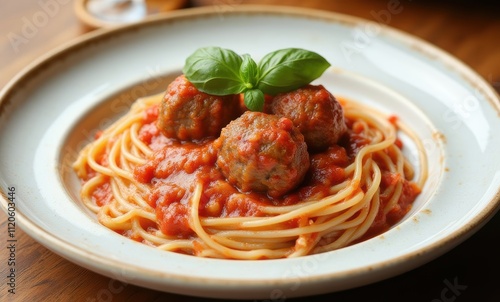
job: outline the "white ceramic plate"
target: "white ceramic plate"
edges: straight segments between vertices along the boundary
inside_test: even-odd
[[[97,31],[45,56],[21,72],[1,93],[0,116],[0,185],[5,195],[10,187],[16,187],[16,221],[26,233],[56,253],[86,268],[125,282],[164,291],[208,297],[277,299],[342,290],[378,281],[407,271],[438,257],[470,236],[489,220],[498,209],[500,181],[497,156],[500,145],[500,104],[498,96],[484,80],[460,62],[440,50],[413,37],[378,24],[343,15],[298,9],[265,7],[235,7],[222,11],[216,7],[180,11],[142,23],[113,30]],[[301,47],[321,53],[334,66],[315,82],[323,84],[334,94],[369,104],[385,112],[399,115],[423,140],[429,159],[429,179],[412,210],[402,222],[382,235],[356,245],[327,253],[295,259],[248,261],[205,259],[161,251],[126,239],[101,226],[79,202],[78,194],[79,184],[70,166],[78,151],[92,136],[92,132],[107,125],[126,110],[132,101],[138,97],[165,89],[167,81],[180,71],[186,57],[199,47],[210,45],[230,48],[241,54],[248,53],[257,60],[267,52],[286,47]],[[407,157],[416,162],[413,146],[408,142]],[[7,212],[7,200],[2,198],[2,206]]]

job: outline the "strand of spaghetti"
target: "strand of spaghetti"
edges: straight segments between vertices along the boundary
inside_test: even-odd
[[[108,211],[108,215],[116,218],[121,216],[128,212],[128,210],[124,209],[119,203],[114,200],[108,204],[107,206]]]
[[[285,237],[290,236],[294,236],[303,231],[305,233],[310,233],[318,231],[321,231],[320,227],[327,228],[331,228],[330,224],[339,222],[332,222],[329,224],[323,225],[324,226],[318,225],[314,226],[316,229],[312,227],[303,228],[299,231],[295,231],[298,233],[291,233],[284,235],[279,236]],[[349,200],[348,202],[352,201],[349,206],[352,206],[362,200],[365,194],[358,192],[355,196],[355,200]],[[309,212],[305,210],[301,217],[313,217],[316,215],[326,215],[322,209],[321,213],[316,213],[312,211]],[[345,213],[339,218],[345,217],[344,219],[355,214],[358,209],[355,208],[355,210],[350,212]],[[226,235],[227,237],[234,236],[238,236],[238,234],[233,232],[230,236]],[[278,234],[278,230],[271,231],[275,234]],[[344,204],[340,205],[343,209],[349,207],[345,207]],[[245,227],[240,224],[240,229]],[[332,199],[330,196],[324,199]],[[221,235],[225,233],[218,234]],[[259,234],[263,234],[262,232]],[[287,230],[290,231],[290,229]],[[334,212],[336,211],[331,211]],[[261,236],[256,236],[259,237]]]
[[[361,189],[365,187],[367,187],[366,181],[366,177],[370,177],[370,173],[372,166],[373,161],[372,158],[372,154],[368,155],[370,156],[367,156],[362,167],[362,177],[359,186]]]
[[[141,120],[142,118],[140,113],[134,113],[136,114],[129,113],[121,118],[104,131],[98,139],[90,144],[91,146],[89,151],[87,154],[87,163],[91,168],[97,172],[110,175],[111,173],[109,169],[97,163],[95,160],[97,158],[96,153],[99,153],[102,149],[107,147],[108,142],[110,142],[113,138],[126,130],[134,123]]]
[[[117,165],[121,170],[126,171],[129,176],[126,177],[131,183],[134,182],[133,170],[136,165],[130,157],[132,155],[130,151],[131,144],[130,139],[130,130],[121,135],[120,150],[119,156],[117,161]],[[130,176],[132,178],[127,178]]]
[[[123,134],[117,138],[115,142],[111,148],[108,157],[108,161],[109,169],[111,169],[115,175],[116,176],[127,179],[128,180],[133,181],[133,176],[131,172],[129,171],[124,170],[118,166],[117,161],[117,160],[121,155],[120,148],[122,144],[123,140],[123,136],[130,130],[125,130]]]
[[[418,180],[416,180],[417,185],[421,188],[423,187],[428,176],[428,161],[426,152],[423,143],[416,135],[413,131],[409,129],[407,125],[398,120],[397,123],[398,128],[402,130],[405,134],[409,136],[412,141],[416,144],[416,150],[418,154],[420,171]]]
[[[335,224],[331,218],[331,224],[334,224],[329,228],[325,228],[322,232],[328,231],[326,232],[333,231],[340,231],[349,229],[357,226],[364,220],[363,211],[367,210],[367,206],[370,202],[370,198],[365,198],[363,203],[361,203],[350,209],[345,213],[340,216],[335,217]]]
[[[172,241],[172,239],[164,238],[160,237],[155,234],[152,234],[143,229],[138,219],[133,219],[132,224],[132,231],[143,239],[149,242],[154,244],[156,246],[164,244],[166,244]]]
[[[306,207],[317,202],[321,198],[317,195],[313,195],[303,200],[298,204],[282,206],[263,206],[259,207],[259,210],[266,214],[273,215],[281,214],[290,212],[301,208]],[[346,188],[348,181],[344,181],[341,185],[335,187],[335,193],[339,192],[341,190]],[[343,200],[339,200],[340,203]]]
[[[132,196],[131,195],[132,200],[136,202],[134,203],[138,206],[137,207],[144,209],[149,212],[153,212],[156,210],[148,204],[146,200],[145,200],[137,193]]]
[[[356,186],[358,186],[361,181],[362,173],[362,168],[363,160],[367,154],[372,153],[376,151],[385,149],[386,148],[391,144],[391,140],[389,140],[386,136],[386,140],[383,141],[374,145],[368,145],[361,148],[355,158],[355,166],[356,166],[353,177],[352,178],[352,183]],[[395,137],[394,135],[394,139],[395,141]]]
[[[293,240],[302,233],[299,230],[306,232],[303,227],[293,227],[295,228],[283,229],[284,228],[278,229],[271,228],[266,230],[262,229],[257,231],[253,230],[243,230],[239,229],[225,230],[219,230],[214,232],[212,236],[217,237],[222,237],[235,239],[238,238],[245,238],[246,241],[250,239],[254,242],[272,241],[281,242]]]
[[[115,161],[110,159],[110,167],[116,175],[115,178],[116,182],[114,182],[115,186],[113,186],[114,194],[115,195],[121,196],[120,192],[125,191],[130,191],[133,193],[128,193],[129,198],[126,201],[123,197],[118,199],[121,205],[128,209],[132,207],[128,207],[129,201],[136,200],[136,205],[146,210],[153,211],[153,210],[141,197],[137,195],[137,191],[145,192],[149,189],[144,185],[139,184],[134,180],[131,172],[128,172],[132,169],[128,163],[127,159],[124,155],[126,151],[128,144],[126,141],[128,136],[129,131],[127,131],[120,137],[123,139],[115,141],[115,145],[117,145],[121,142],[120,147],[121,145],[119,156],[120,154],[120,165],[126,169],[119,168]],[[127,186],[120,178],[116,178],[116,176],[123,178],[130,181],[131,187]],[[113,158],[118,155],[113,153],[118,151],[112,149],[110,153],[110,157]],[[116,188],[116,184],[117,183],[119,184],[119,188]]]
[[[293,242],[296,238],[296,236],[293,236],[289,237],[284,237],[264,238],[244,238],[244,241],[240,241],[240,242],[255,244],[265,243],[268,244],[284,244]],[[211,236],[214,237],[225,238],[230,239],[235,241],[239,241],[238,239],[239,238],[230,238],[222,236],[218,236],[216,232]]]
[[[387,133],[386,131],[391,131],[396,128],[386,119],[384,115],[378,113],[374,110],[370,110],[368,115],[363,109],[359,108],[355,108],[353,109],[345,109],[344,115],[349,118],[354,119],[360,122],[370,124],[375,126],[373,128]],[[366,128],[370,128],[372,127],[364,127]]]
[[[351,236],[351,241],[355,240],[362,236],[370,228],[376,217],[378,213],[380,204],[379,195],[378,197],[379,192],[378,188],[381,180],[381,172],[377,164],[373,164],[373,171],[374,169],[373,179],[367,177],[367,181],[370,188],[367,192],[368,197],[369,195],[371,200],[367,203],[370,209],[366,216],[363,220],[361,224],[357,226],[356,232]],[[372,192],[368,192],[372,189]]]
[[[381,196],[385,199],[389,199],[394,193],[396,186],[392,184],[401,181],[402,176],[396,172],[396,167],[391,163],[383,162],[383,159],[388,158],[385,153],[380,152],[376,154],[377,156],[377,161],[381,163],[384,163],[384,167],[385,171],[390,173],[393,174],[390,184],[384,188],[381,192]]]
[[[285,242],[257,242],[239,241],[224,237],[212,235],[213,240],[220,244],[221,244],[229,248],[240,250],[247,250],[264,249],[271,249],[269,248],[278,249],[289,249],[292,245],[289,240]]]
[[[133,145],[139,149],[145,156],[146,157],[148,157],[153,153],[151,149],[144,142],[139,139],[138,134],[140,127],[142,124],[137,123],[132,126],[131,133],[131,139],[133,143]],[[140,164],[142,163],[137,163]]]
[[[358,224],[358,220],[355,220],[359,218],[359,212],[369,204],[372,195],[364,194],[363,199],[359,202],[339,215],[334,216],[330,218],[326,224],[326,227],[318,232],[329,231],[335,231],[347,229],[355,226]],[[354,218],[354,220],[348,220],[352,218]]]
[[[353,207],[341,215],[335,218],[335,223],[331,222],[332,226],[324,230],[323,232],[340,231],[352,228],[354,228],[358,226],[365,221],[366,217],[363,213],[369,206],[373,199],[367,197],[362,200],[364,201]]]
[[[117,183],[117,191],[112,191],[119,195],[122,202],[120,203],[125,203],[129,204],[122,208],[126,211],[133,209],[139,208],[149,212],[154,213],[155,209],[148,204],[146,200],[141,197],[138,192],[138,188],[134,186],[134,183],[127,185],[120,179],[113,180]],[[122,192],[126,193],[126,199],[123,195]]]
[[[319,235],[318,233],[306,233],[304,234],[300,234],[295,241],[294,252],[287,257],[291,258],[303,256],[308,254],[314,246],[318,239]],[[302,227],[308,224],[316,224],[324,222],[328,220],[322,220],[321,218],[313,220],[303,217],[305,218],[300,220],[300,226]]]
[[[397,152],[396,157],[396,161],[391,157],[387,154],[383,153],[378,154],[381,158],[385,160],[387,166],[386,168],[392,173],[396,174],[398,178],[396,178],[396,184],[387,187],[387,189],[383,192],[383,196],[389,198],[389,200],[386,204],[384,212],[386,213],[392,209],[396,204],[398,202],[404,179],[403,162],[398,159],[402,157],[401,152]]]
[[[164,95],[164,91],[163,91],[156,94],[151,95],[142,97],[138,99],[135,103],[140,103],[141,106],[145,108],[145,107],[149,107],[160,103]]]
[[[117,223],[112,220],[117,216],[111,214],[111,207],[109,204],[107,205],[102,206],[101,210],[97,213],[97,218],[99,222],[100,223],[105,226],[114,231],[129,230],[132,226],[131,221],[121,221]]]
[[[344,173],[346,176],[348,178],[352,176],[356,168],[356,163],[354,162],[348,165],[348,166],[344,168]],[[348,180],[343,183],[346,185],[348,185],[349,181],[350,180]],[[333,186],[331,189],[331,190],[335,188],[337,186]]]
[[[313,203],[317,203],[318,198],[314,195],[310,197],[299,203],[294,205],[282,206],[277,207],[275,206],[263,206],[259,208],[263,213],[276,215],[277,214],[287,213],[291,211],[296,210],[303,207]],[[349,186],[350,181],[347,180],[339,184],[331,187],[329,193],[331,195],[335,194]],[[339,202],[343,202],[340,199]]]
[[[397,168],[397,167],[394,163],[392,158],[386,153],[388,152],[380,152],[382,151],[374,153],[374,156],[379,164],[383,164],[383,167],[389,172],[394,173],[398,173]]]
[[[126,211],[131,211],[137,209],[137,207],[130,203],[128,199],[123,197],[122,193],[126,193],[124,194],[128,196],[132,195],[128,192],[132,190],[128,188],[127,188],[120,179],[116,178],[111,182],[111,187],[114,198],[115,201]]]
[[[263,230],[259,231],[241,230],[221,231],[216,234],[219,236],[223,236],[231,238],[246,238],[248,237],[257,238],[291,237],[296,236],[306,233],[311,233],[320,232],[329,229],[335,229],[335,225],[336,226],[345,221],[349,218],[355,216],[359,210],[361,210],[365,204],[359,203],[345,212],[329,220],[328,222],[320,224],[316,224],[300,227],[278,230]]]
[[[313,234],[308,234],[300,235],[298,239],[297,238],[296,243],[294,247],[294,251],[287,257],[289,258],[295,258],[305,256],[311,253],[311,250],[314,248],[321,238],[317,233]]]
[[[383,141],[385,139],[383,134],[379,131],[372,131],[371,135],[372,139],[371,138],[371,143],[377,143]]]
[[[354,189],[352,186],[349,186],[336,194],[336,195],[325,198],[314,203],[309,204],[308,206],[293,210],[287,213],[280,214],[280,215],[253,221],[241,222],[240,226],[244,228],[251,227],[262,227],[262,226],[275,224],[290,220],[294,218],[299,217],[306,212],[308,212],[321,209],[328,205],[343,199],[348,196],[351,195]]]
[[[391,163],[395,170],[395,172],[402,176],[403,176],[401,179],[403,180],[404,179],[404,162],[402,152],[399,148],[394,145],[390,146],[392,147],[387,148],[387,150],[385,153],[388,158],[389,158],[389,162]]]
[[[401,181],[399,181],[396,185],[393,193],[391,197],[387,203],[384,208],[384,214],[386,214],[394,208],[394,207],[398,202],[399,198],[401,195],[403,187],[403,182]]]
[[[278,250],[259,249],[248,251],[241,251],[229,248],[218,243],[209,236],[202,227],[198,215],[198,209],[201,196],[202,184],[197,183],[192,197],[190,200],[190,216],[189,223],[192,229],[197,235],[201,239],[203,240],[205,244],[229,258],[246,259],[276,258],[279,258],[286,251]]]
[[[132,154],[132,149],[130,143],[130,136],[128,135],[126,136],[122,135],[122,140],[120,146],[120,154],[118,162],[118,166],[123,170],[127,171],[133,175],[133,171],[136,164],[134,163],[132,158],[129,157],[133,156]]]
[[[104,206],[103,209],[105,211],[100,211],[98,215],[99,222],[113,229],[123,229],[118,227],[125,223],[129,223],[133,218],[140,217],[150,220],[155,221],[155,215],[146,211],[139,209],[135,209],[128,212],[120,216],[116,217],[112,217],[107,215],[105,210],[106,206]]]
[[[204,248],[206,249],[196,249],[195,255],[199,257],[218,258],[224,258],[224,255],[215,250],[211,249],[208,247]]]
[[[103,130],[103,134],[111,134],[111,136],[113,136],[118,133],[122,132],[127,121],[132,120],[133,120],[141,114],[143,106],[141,99],[137,99],[136,102],[133,103],[128,112]]]
[[[381,190],[380,195],[380,197],[386,200],[390,199],[394,194],[394,192],[396,188],[396,186],[392,185],[388,185],[390,186],[385,187],[385,189]]]
[[[130,129],[131,125],[138,122],[141,122],[143,117],[142,112],[137,110],[131,110],[129,113],[123,116],[115,122],[111,124],[111,126],[103,131],[101,135],[98,140],[102,138],[105,139],[109,139],[118,135],[124,132],[125,130]]]
[[[356,214],[351,216],[352,220],[347,220],[345,221],[341,224],[337,225],[337,227],[333,227],[332,230],[343,230],[344,232],[353,230],[354,231],[358,228],[357,227],[361,225],[368,215],[368,214],[370,210],[370,203],[371,199],[367,199],[367,200],[366,204],[357,211]],[[353,236],[356,232],[352,232],[349,241],[353,240]]]
[[[155,248],[162,250],[169,251],[188,250],[192,250],[194,249],[192,240],[184,240],[179,239],[175,240],[172,240],[168,242],[159,245]]]
[[[314,248],[312,253],[320,253],[334,250],[345,246],[348,245],[349,239],[351,237],[355,230],[353,229],[349,229],[344,232],[335,240],[331,243],[327,245],[318,246]]]
[[[125,158],[127,163],[132,163],[135,165],[140,165],[146,163],[147,159],[146,159],[148,155],[141,149],[145,144],[137,138],[137,130],[141,125],[140,123],[136,123],[132,125],[132,126],[127,136],[124,138],[122,146],[121,151]],[[142,153],[137,152],[133,150],[138,150]]]
[[[223,228],[227,225],[232,227],[236,226],[240,226],[242,222],[256,220],[260,220],[263,218],[261,217],[224,217],[220,218],[212,217],[204,217],[199,219],[201,219],[201,225],[204,227],[218,227]]]
[[[403,159],[404,160],[403,171],[404,174],[407,180],[411,180],[414,179],[415,175],[415,174],[414,170],[409,161],[405,156]]]
[[[101,164],[97,163],[96,159],[98,158],[97,153],[104,154],[107,153],[102,151],[102,150],[107,149],[106,148],[108,144],[108,139],[105,137],[101,137],[91,144],[89,149],[86,155],[86,161],[90,168],[98,173],[109,175],[112,175],[113,173],[111,169],[103,166]]]
[[[216,250],[208,246],[208,245],[198,238],[194,240],[193,239],[194,253],[197,256],[204,257],[225,258],[226,258],[223,254]]]
[[[312,215],[318,215],[324,216],[334,214],[340,212],[353,206],[358,203],[362,200],[364,196],[363,192],[360,191],[356,193],[351,197],[346,199],[339,203],[333,204],[319,211],[309,213]]]
[[[76,171],[77,175],[80,179],[89,179],[86,167],[88,150],[90,149],[90,145],[86,145],[78,154],[78,155],[75,161],[72,166],[72,168]]]
[[[146,162],[148,157],[144,155],[140,149],[132,142],[132,143],[129,150],[128,151],[131,155],[131,156],[141,160],[141,161],[145,163]],[[133,163],[136,165],[140,165],[142,163],[137,162]]]
[[[96,213],[100,210],[100,206],[99,206],[93,201],[91,197],[91,193],[94,189],[96,187],[102,184],[107,181],[106,177],[103,175],[99,175],[92,178],[88,181],[83,184],[80,195],[81,195],[83,201],[87,208],[89,208],[92,212]]]
[[[343,214],[344,215],[331,220],[326,223],[305,227],[300,228],[296,229],[301,231],[291,235],[290,230],[284,231],[280,231],[270,232],[261,232],[256,234],[254,233],[247,233],[240,231],[228,232],[225,234],[229,237],[236,237],[238,236],[246,238],[251,237],[256,237],[254,238],[263,237],[260,235],[271,236],[278,236],[282,237],[290,235],[296,236],[302,234],[313,233],[316,231],[321,231],[321,229],[328,230],[333,229],[333,226],[338,225],[343,221],[340,220],[346,220],[350,217],[354,216],[364,205],[361,205],[352,209],[349,213]],[[219,233],[218,235],[224,235]]]
[[[396,153],[397,153],[396,157],[395,166],[396,171],[394,171],[400,175],[400,176],[396,185],[397,186],[391,186],[391,188],[393,188],[392,196],[391,197],[387,203],[384,209],[384,214],[386,214],[395,207],[395,206],[398,202],[402,191],[404,178],[403,174],[404,172],[403,170],[404,162],[402,159],[402,154],[399,148],[393,148]]]
[[[236,225],[240,228],[242,223],[248,221],[257,221],[262,219],[262,217],[224,217],[222,218],[208,217],[206,218],[201,218],[201,222],[202,226],[206,227],[219,228],[224,229],[224,225],[228,225],[234,228]],[[351,199],[347,200],[341,200],[339,206],[338,210],[333,210],[329,207],[320,210],[323,214],[323,211],[328,211],[335,212],[340,211],[346,208],[351,204],[357,203],[358,199],[362,198],[364,193],[358,191]],[[288,212],[287,208],[290,207],[294,209],[298,209],[302,208],[303,204],[299,204],[294,206],[284,206],[274,207],[281,212]],[[267,209],[273,207],[264,207]],[[327,212],[326,214],[332,214]]]
[[[372,143],[376,143],[383,140],[387,140],[389,141],[386,147],[389,145],[394,143],[396,137],[396,133],[394,128],[386,119],[380,118],[375,118],[364,113],[360,111],[354,110],[346,110],[345,115],[351,118],[356,119],[362,123],[365,134],[367,137],[371,137]],[[368,123],[372,125],[373,126],[368,126]]]
[[[366,201],[364,205],[368,204],[368,206],[372,208],[369,211],[365,206],[361,212],[354,220],[345,222],[344,224],[340,224],[332,228],[325,231],[325,233],[329,231],[344,227],[345,229],[341,236],[332,242],[326,245],[321,246],[314,250],[315,253],[323,251],[336,249],[343,246],[347,245],[351,242],[359,237],[360,229],[360,225],[363,226],[363,223],[367,223],[368,217],[375,217],[377,213],[378,209],[378,204],[373,205],[373,198],[369,188],[367,192]],[[373,184],[369,177],[367,179],[367,185],[373,190],[375,197],[378,192],[378,186],[373,186]],[[375,171],[375,183],[379,182],[380,178],[380,171],[377,172],[378,166],[374,163]],[[325,234],[321,234],[324,236]]]
[[[370,210],[368,214],[361,225],[358,226],[356,231],[353,235],[352,237],[352,241],[356,240],[363,236],[368,230],[372,225],[375,220],[380,208],[380,201],[378,192],[376,192],[372,199],[370,203]]]

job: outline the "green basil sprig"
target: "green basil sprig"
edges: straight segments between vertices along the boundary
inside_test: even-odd
[[[231,50],[218,47],[204,47],[197,50],[187,58],[183,70],[184,76],[199,90],[209,94],[221,96],[225,95],[243,93],[246,107],[254,111],[262,111],[265,94],[272,95],[284,92],[288,92],[308,84],[320,76],[330,65],[325,58],[314,52],[298,48],[290,48],[278,50],[265,55],[258,64],[247,54],[241,56]]]

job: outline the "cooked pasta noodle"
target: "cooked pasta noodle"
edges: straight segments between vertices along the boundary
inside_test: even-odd
[[[133,172],[136,167],[146,164],[156,151],[141,139],[141,130],[145,124],[144,114],[147,110],[159,104],[162,94],[136,100],[128,113],[100,134],[98,138],[83,149],[74,164],[74,169],[83,181],[81,195],[83,203],[96,214],[101,224],[128,237],[163,250],[179,252],[204,257],[239,259],[262,259],[296,257],[338,249],[377,234],[370,229],[380,215],[391,214],[410,187],[414,197],[424,185],[427,177],[427,162],[422,144],[414,133],[399,121],[391,121],[384,115],[359,103],[346,100],[342,101],[345,117],[356,127],[356,132],[370,141],[361,147],[351,162],[343,169],[345,176],[343,181],[330,187],[327,196],[312,195],[291,204],[258,203],[258,216],[218,216],[202,215],[206,210],[201,211],[203,197],[207,184],[195,177],[187,187],[187,221],[192,233],[188,236],[178,236],[162,233],[156,206],[148,200],[155,184],[139,182]],[[414,142],[419,155],[419,173],[415,173],[411,163],[406,159],[397,143],[397,131],[403,131]],[[391,176],[389,185],[382,185],[386,176]],[[399,216],[405,215],[409,208],[401,209]],[[240,193],[233,198],[244,198],[244,194]],[[162,148],[169,148],[168,144]]]

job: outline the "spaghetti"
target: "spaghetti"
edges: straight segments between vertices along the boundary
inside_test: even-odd
[[[342,148],[330,148],[327,155],[312,156],[310,161],[318,163],[317,173],[323,174],[333,166],[339,176],[335,183],[305,182],[299,188],[279,199],[273,199],[261,194],[240,192],[225,181],[217,171],[215,160],[217,151],[214,147],[214,140],[208,139],[189,144],[180,144],[163,136],[155,126],[162,95],[155,95],[136,100],[127,114],[99,134],[97,139],[83,148],[74,164],[74,169],[83,181],[81,195],[84,205],[97,214],[98,221],[106,227],[132,239],[160,249],[204,257],[239,259],[266,259],[296,257],[339,249],[379,234],[398,222],[409,210],[427,179],[427,165],[423,146],[416,136],[397,119],[389,118],[361,104],[346,100],[341,100],[348,131]],[[404,131],[414,142],[419,153],[420,169],[417,176],[409,162],[403,155],[397,131]],[[147,167],[157,168],[167,162],[175,166],[163,178],[153,177]],[[342,153],[345,159],[330,164],[328,157],[338,159]]]

